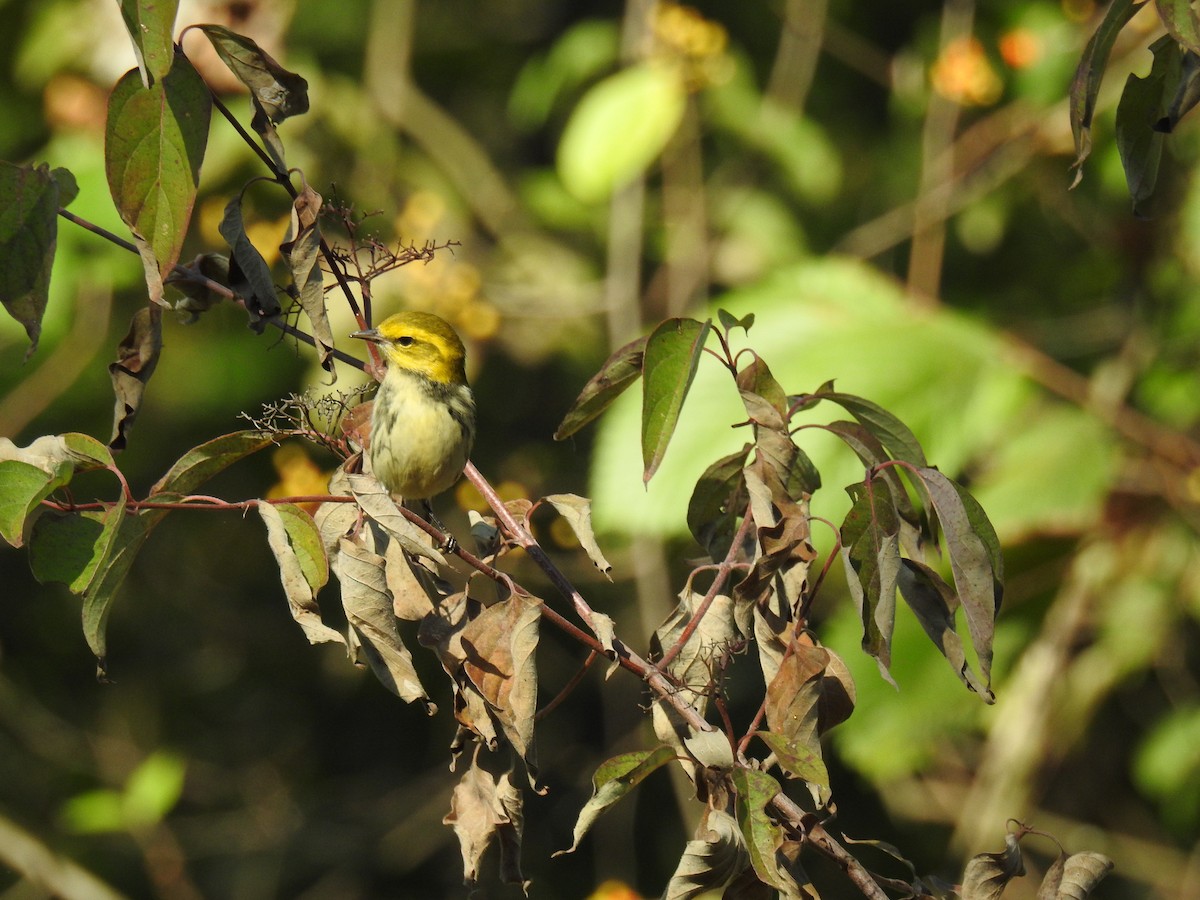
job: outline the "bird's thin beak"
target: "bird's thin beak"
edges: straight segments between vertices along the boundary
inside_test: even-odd
[[[383,339],[376,329],[372,329],[357,331],[350,334],[350,337],[378,343]]]

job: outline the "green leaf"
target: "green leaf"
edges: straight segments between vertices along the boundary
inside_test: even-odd
[[[100,566],[85,591],[82,613],[84,637],[97,659],[99,677],[106,677],[107,661],[106,627],[112,604],[139,551],[152,530],[166,516],[167,509],[150,509],[122,517],[105,565]],[[161,502],[177,502],[182,500],[182,496],[174,494],[160,494],[154,498]]]
[[[126,823],[121,792],[107,789],[99,789],[81,793],[72,797],[64,804],[60,814],[66,828],[78,834],[100,834],[124,831]]]
[[[26,360],[35,351],[41,334],[41,325],[47,303],[51,271],[56,249],[58,209],[67,206],[79,191],[73,177],[66,169],[51,170],[44,164],[34,167],[23,167],[0,161],[0,302],[11,316],[23,326],[30,340]]]
[[[1112,0],[1100,24],[1086,46],[1074,76],[1070,90],[1070,119],[1075,142],[1076,158],[1072,166],[1076,172],[1071,188],[1076,186],[1082,177],[1082,165],[1091,153],[1091,126],[1101,82],[1114,44],[1121,30],[1140,9],[1142,5],[1136,0]]]
[[[151,496],[164,492],[191,494],[207,481],[237,461],[253,453],[275,444],[275,440],[270,436],[257,431],[247,430],[232,433],[215,438],[196,447],[184,454],[151,489]]]
[[[589,203],[601,201],[644,171],[663,150],[681,122],[686,108],[687,94],[683,73],[678,67],[655,61],[649,61],[631,66],[597,83],[583,96],[566,125],[557,153],[558,172],[566,188],[580,200]]]
[[[30,563],[34,576],[40,582],[56,581],[65,584],[74,594],[82,594],[108,562],[125,516],[126,501],[123,494],[114,504],[102,510],[67,513],[49,511],[38,519],[32,531],[30,545]]]
[[[830,787],[830,777],[819,749],[815,751],[787,738],[783,735],[765,731],[759,731],[754,734],[765,742],[775,755],[781,768],[792,778],[798,778],[810,784],[816,785],[828,794]]]
[[[212,101],[207,87],[183,54],[177,54],[167,75],[146,89],[137,70],[130,70],[118,82],[109,98],[105,145],[106,172],[111,194],[123,221],[130,227],[143,260],[151,300],[163,304],[163,280],[178,260],[196,195],[200,169],[206,147]]]
[[[618,349],[605,362],[597,373],[588,381],[554,433],[554,439],[560,441],[570,437],[596,418],[630,385],[642,374],[644,352],[649,336],[643,336]]]
[[[695,375],[711,325],[709,321],[702,323],[692,319],[670,319],[657,326],[647,341],[644,360],[642,430],[643,482],[648,482],[660,464],[677,423],[682,406]]]
[[[175,51],[172,35],[179,0],[120,0],[121,13],[132,42],[144,86],[149,87],[166,76],[173,63]]]
[[[765,772],[736,767],[730,775],[736,791],[735,813],[750,857],[750,861],[759,880],[781,892],[786,899],[800,896],[797,884],[778,858],[777,852],[784,842],[783,828],[767,814],[766,807],[781,790],[779,783]]]
[[[754,323],[755,317],[753,313],[745,315],[740,320],[723,308],[717,309],[718,320],[726,335],[735,328],[743,328],[747,333]]]
[[[270,268],[261,254],[254,246],[247,235],[242,214],[242,197],[236,196],[226,205],[223,218],[219,226],[219,231],[231,248],[232,254],[229,264],[229,287],[243,299],[251,320],[251,327],[261,334],[263,326],[260,320],[278,315],[281,309]]]
[[[156,824],[176,805],[182,793],[186,771],[186,761],[175,754],[165,751],[157,751],[145,759],[131,774],[126,783],[123,798],[123,808],[127,827],[132,829],[143,828]]]
[[[4,491],[0,493],[0,535],[13,546],[21,546],[25,521],[37,505],[54,490],[68,483],[75,472],[113,466],[112,456],[103,445],[89,436],[77,433],[68,433],[63,435],[46,435],[35,440],[26,448],[17,447],[9,438],[0,438],[0,484],[4,484]]]
[[[48,472],[30,463],[15,459],[2,459],[0,463],[0,482],[3,486],[0,496],[0,535],[13,547],[23,546],[23,529],[27,518],[40,502],[56,489],[68,483],[73,472],[72,466],[64,462],[53,472]]]
[[[1191,0],[1155,0],[1155,5],[1169,36],[1176,42],[1194,53],[1200,53],[1200,21],[1192,7]]]

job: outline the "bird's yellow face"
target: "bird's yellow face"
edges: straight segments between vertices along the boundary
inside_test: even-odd
[[[439,384],[464,384],[466,380],[464,363],[465,351],[460,338],[446,321],[435,314],[415,311],[406,311],[391,316],[375,328],[354,333],[350,336],[377,343],[381,349],[389,367],[406,370],[422,375]]]
[[[475,430],[475,400],[465,378],[463,344],[449,324],[434,314],[419,312],[405,312],[389,317],[376,328],[355,333],[355,337],[378,344],[388,365],[373,404],[369,461],[376,478],[394,495],[423,501],[451,487],[460,476],[471,452]]]

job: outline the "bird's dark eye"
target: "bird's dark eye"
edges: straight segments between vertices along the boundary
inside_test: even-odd
[[[398,338],[396,342],[398,345],[406,347],[411,346],[414,342],[414,337],[407,335]]]

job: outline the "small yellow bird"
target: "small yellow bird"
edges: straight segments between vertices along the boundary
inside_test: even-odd
[[[355,332],[351,336],[378,344],[388,367],[374,400],[369,458],[374,475],[390,492],[410,501],[421,501],[430,514],[429,499],[451,487],[458,480],[469,457],[475,434],[476,410],[473,394],[465,379],[464,346],[452,327],[441,317],[427,312],[405,311],[389,317],[376,328]]]

